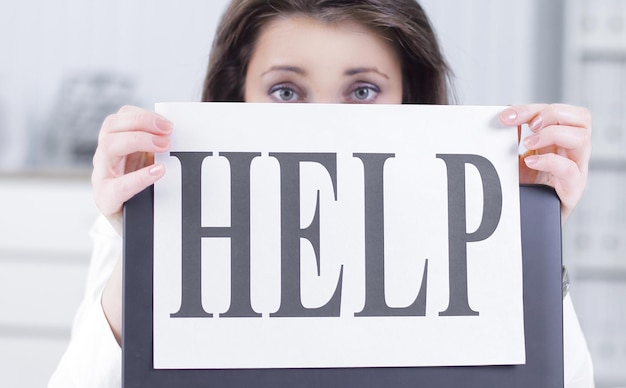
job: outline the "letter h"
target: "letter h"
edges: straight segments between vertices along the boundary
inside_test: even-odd
[[[201,246],[202,238],[231,238],[231,302],[228,311],[220,315],[226,317],[258,317],[262,315],[252,310],[250,292],[250,168],[252,160],[261,153],[227,152],[218,155],[226,157],[230,164],[231,198],[230,226],[214,227],[201,226],[201,187],[202,165],[205,158],[213,154],[209,152],[173,152],[169,155],[178,158],[181,164],[182,216],[182,293],[180,309],[175,313],[170,314],[171,317],[212,317],[212,314],[205,311],[202,305],[202,263]]]

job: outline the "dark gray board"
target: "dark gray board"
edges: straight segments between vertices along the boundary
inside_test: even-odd
[[[124,255],[133,259],[124,260],[124,295],[123,312],[122,383],[124,388],[147,387],[159,388],[172,387],[254,387],[258,388],[299,387],[315,388],[352,387],[366,388],[373,387],[431,387],[435,388],[452,387],[480,388],[499,387],[522,388],[534,387],[541,388],[563,387],[562,287],[561,282],[562,267],[560,203],[553,189],[545,186],[521,185],[520,190],[523,268],[526,353],[527,364],[507,366],[384,368],[282,369],[211,370],[156,370],[152,368],[153,344],[153,298],[153,191],[151,186],[126,203],[124,214]]]

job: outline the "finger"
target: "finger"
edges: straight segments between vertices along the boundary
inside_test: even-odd
[[[165,152],[169,147],[169,139],[157,137],[152,135],[136,132],[138,133],[122,133],[109,136],[103,140],[94,153],[93,164],[92,182],[95,180],[103,180],[114,177],[118,177],[124,174],[137,170],[153,163],[154,152]],[[105,139],[112,138],[117,139],[109,144]],[[135,139],[132,141],[124,140],[130,137]],[[136,141],[135,137],[141,139]]]
[[[528,136],[524,140],[524,146],[530,150],[539,150],[541,153],[543,149],[551,149],[551,151],[562,155],[564,154],[576,163],[581,171],[586,173],[591,155],[591,132],[585,128],[557,125],[551,125],[542,129],[541,131]]]
[[[528,167],[539,171],[548,172],[555,176],[558,179],[565,179],[582,175],[576,163],[570,159],[566,157],[552,153],[547,153],[545,154],[533,154],[525,157],[524,162]]]
[[[591,114],[589,110],[585,108],[564,104],[530,104],[524,105],[511,106],[500,113],[500,119],[503,124],[511,126],[516,125],[529,124],[532,130],[536,131],[548,125],[557,125],[576,126],[591,129]]]
[[[571,151],[580,158],[585,158],[591,155],[591,141],[589,131],[584,128],[558,125],[552,125],[542,129],[541,131],[530,135],[524,138],[523,143],[528,150],[538,150],[543,148],[556,146]]]
[[[501,112],[499,118],[502,123],[507,126],[519,126],[523,124],[526,124],[539,113],[539,112],[547,107],[547,104],[529,104],[527,105],[521,105],[511,106],[507,108]]]
[[[110,158],[117,158],[129,155],[138,152],[164,152],[168,150],[170,145],[170,140],[168,135],[155,135],[150,133],[135,131],[137,132],[128,132],[112,133],[102,137],[95,152]]]
[[[147,166],[153,164],[153,154],[147,153],[135,153],[135,154],[120,158],[116,161],[105,157],[100,153],[96,153],[94,157],[94,166],[91,177],[92,186],[96,189],[108,180],[119,177],[125,174],[131,173]]]
[[[109,115],[103,122],[100,132],[100,136],[104,136],[109,133],[135,131],[142,131],[157,134],[167,134],[171,133],[173,126],[171,122],[162,116],[150,111],[129,107],[120,109],[116,114]]]
[[[547,154],[533,155],[524,158],[524,163],[531,169],[547,173],[543,175],[549,177],[550,181],[536,182],[541,183],[548,184],[554,187],[562,203],[564,210],[571,211],[580,198],[586,182],[586,175],[580,170],[578,165],[572,160],[566,157],[552,153]]]
[[[536,132],[541,130],[546,127],[556,125],[568,126],[585,128],[591,130],[591,112],[586,108],[562,104],[550,104],[542,110],[528,123],[531,131]]]
[[[154,183],[163,176],[165,172],[164,164],[158,163],[153,165],[147,166],[139,170],[114,178],[94,182],[94,198],[97,206],[104,215],[108,217],[121,211],[123,203],[127,201],[135,195]]]

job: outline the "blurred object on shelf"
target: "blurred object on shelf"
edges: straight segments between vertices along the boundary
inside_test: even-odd
[[[33,149],[37,151],[29,155],[29,164],[35,167],[81,168],[91,168],[93,154],[96,148],[98,135],[103,120],[109,115],[116,112],[123,105],[135,103],[135,82],[130,76],[113,72],[105,71],[101,72],[93,72],[75,73],[68,76],[63,80],[52,107],[49,119],[40,125],[41,132],[40,141]]]

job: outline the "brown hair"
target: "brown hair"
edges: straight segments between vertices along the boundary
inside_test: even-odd
[[[442,54],[432,27],[422,7],[414,0],[233,0],[223,16],[214,39],[202,96],[202,101],[243,102],[245,79],[248,64],[252,55],[259,33],[263,26],[277,16],[305,16],[328,22],[355,21],[373,29],[390,38],[400,54],[403,77],[403,103],[419,103],[442,104],[448,103],[448,82],[450,78],[450,70]]]

